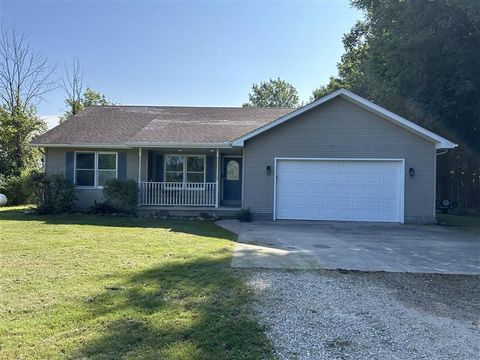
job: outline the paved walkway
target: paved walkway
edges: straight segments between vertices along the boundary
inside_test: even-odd
[[[342,269],[368,271],[435,273],[462,274],[480,274],[480,237],[474,234],[440,226],[410,225],[369,223],[325,222],[290,221],[241,223],[235,220],[219,220],[218,224],[238,234],[238,241],[232,261],[232,267],[255,268],[308,269]]]

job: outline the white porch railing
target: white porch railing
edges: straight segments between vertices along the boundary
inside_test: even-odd
[[[139,205],[157,205],[161,206],[168,205],[197,206],[216,206],[216,183],[188,183],[166,182],[140,182],[139,186],[140,188]]]

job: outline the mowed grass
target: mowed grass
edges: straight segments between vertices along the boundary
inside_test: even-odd
[[[440,225],[456,227],[464,230],[480,234],[480,216],[467,216],[444,214],[437,214],[437,220]]]
[[[272,357],[271,346],[261,328],[250,315],[249,304],[251,297],[246,286],[229,267],[233,246],[233,235],[209,222],[183,221],[170,221],[77,215],[41,216],[23,213],[23,209],[0,209],[0,359],[24,358],[173,359],[263,359]]]

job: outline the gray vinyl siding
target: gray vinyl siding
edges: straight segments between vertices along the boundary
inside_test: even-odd
[[[46,148],[46,154],[45,171],[47,175],[51,175],[57,173],[65,175],[66,163],[66,153],[69,151],[88,151],[127,152],[127,178],[131,179],[138,180],[138,150],[114,149],[90,149],[80,148],[76,149],[54,148]],[[103,195],[101,189],[90,189],[76,188],[75,193],[77,198],[75,205],[80,209],[85,209],[94,204],[95,201],[100,202],[104,201]]]
[[[127,178],[132,179],[138,182],[138,163],[139,153],[138,149],[133,149],[129,150],[123,149],[93,149],[80,148],[76,149],[56,148],[46,148],[46,155],[45,170],[47,175],[51,175],[56,173],[65,174],[66,164],[66,153],[69,151],[100,151],[123,152],[127,152]],[[77,198],[75,205],[80,209],[85,209],[93,205],[95,201],[100,202],[104,201],[102,189],[96,189],[76,188],[75,192]],[[148,162],[147,160],[148,154],[148,149],[142,149],[142,156],[141,181],[147,181]],[[201,154],[215,157],[215,153],[196,150],[190,151],[186,150],[180,154],[190,155],[191,154]],[[172,150],[163,150],[155,149],[161,155],[178,153],[178,149]],[[215,180],[216,169],[214,167],[212,176]]]
[[[405,222],[432,222],[434,218],[435,200],[434,196],[435,182],[435,166],[436,156],[434,143],[423,138],[374,114],[343,98],[337,98],[325,104],[253,138],[246,141],[244,149],[245,182],[244,187],[244,207],[249,207],[256,217],[273,218],[274,174],[266,175],[266,166],[271,166],[273,171],[275,157],[338,158],[392,158],[405,159]],[[415,169],[415,177],[410,177],[407,171],[411,167]]]

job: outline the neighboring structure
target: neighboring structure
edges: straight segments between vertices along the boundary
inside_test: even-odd
[[[116,177],[138,181],[140,189],[139,207],[172,210],[185,209],[213,209],[250,208],[255,218],[400,222],[432,222],[435,218],[435,180],[437,152],[442,149],[453,149],[455,144],[342,88],[299,109],[120,106],[96,106],[90,107],[34,140],[32,145],[45,148],[46,174],[63,173],[75,183],[79,206],[87,207],[102,199],[101,187],[105,180]]]

